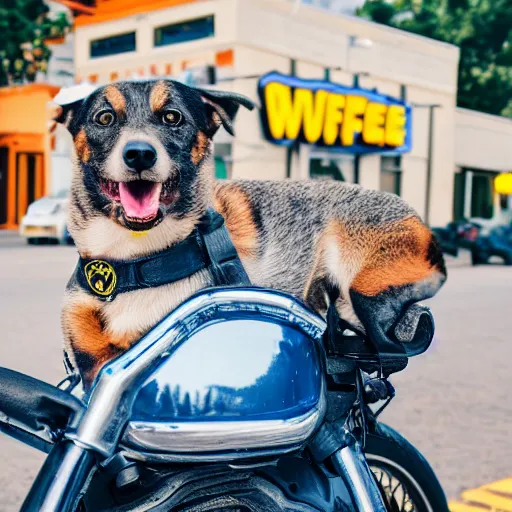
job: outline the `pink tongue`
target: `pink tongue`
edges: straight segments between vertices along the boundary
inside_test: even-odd
[[[160,200],[160,195],[162,187],[162,183],[156,183],[142,180],[125,183],[120,181],[119,186],[120,200],[127,217],[139,219],[149,219],[154,217],[158,211]]]

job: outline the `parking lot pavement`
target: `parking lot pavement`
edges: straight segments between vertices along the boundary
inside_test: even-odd
[[[23,238],[19,237],[17,231],[0,231],[0,249],[15,248],[24,246],[26,242]]]
[[[407,369],[393,378],[397,391],[397,397],[382,418],[395,427],[423,452],[436,471],[449,497],[456,498],[463,489],[473,488],[498,479],[512,476],[512,444],[510,440],[510,426],[512,422],[512,399],[509,394],[512,383],[512,316],[510,307],[512,290],[512,268],[500,266],[455,267],[449,270],[448,282],[434,299],[430,301],[436,323],[436,337],[428,352],[411,360]]]
[[[67,279],[74,266],[76,253],[74,247],[50,246],[29,246],[13,232],[0,232],[0,324],[2,331],[0,339],[0,366],[8,367],[56,384],[63,375],[60,326],[60,303]],[[0,512],[12,512],[18,509],[44,457],[41,453],[27,447],[20,443],[0,434]]]
[[[396,428],[423,452],[436,471],[449,497],[458,500],[461,491],[512,475],[512,444],[510,440],[510,426],[512,422],[512,401],[510,397],[512,348],[512,315],[511,311],[512,269],[498,266],[473,267],[450,264],[449,282],[431,302],[437,327],[436,338],[428,353],[411,360],[407,369],[392,379],[398,395],[383,415],[383,420]],[[2,330],[0,345],[0,364],[56,384],[64,375],[61,356],[60,307],[63,290],[76,262],[76,252],[73,247],[55,246],[27,246],[13,233],[0,232],[0,323]],[[0,512],[12,512],[18,509],[43,459],[43,455],[4,436],[0,436]]]

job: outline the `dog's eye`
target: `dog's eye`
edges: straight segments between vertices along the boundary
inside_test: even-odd
[[[109,126],[113,123],[115,118],[113,112],[109,110],[104,110],[97,113],[94,118],[94,121],[98,124],[102,126]]]
[[[172,109],[165,111],[162,115],[162,121],[166,124],[173,126],[176,126],[180,124],[182,120],[182,115],[179,111],[174,109]]]

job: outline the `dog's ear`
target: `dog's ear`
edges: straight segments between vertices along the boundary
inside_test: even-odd
[[[52,103],[50,107],[51,108],[50,121],[50,131],[54,130],[57,123],[64,125],[69,130],[71,122],[75,114],[81,106],[84,100],[81,99],[68,104],[62,105],[56,103]]]
[[[51,117],[53,124],[58,123],[62,124],[71,131],[70,128],[73,120],[84,102],[98,87],[88,83],[82,83],[80,84],[62,88],[53,100]]]
[[[229,134],[234,135],[233,121],[240,106],[243,106],[249,110],[253,110],[255,104],[248,98],[242,95],[233,92],[204,90],[200,89],[199,92],[205,106],[210,126],[210,131],[209,135],[213,136],[220,126],[222,125]]]

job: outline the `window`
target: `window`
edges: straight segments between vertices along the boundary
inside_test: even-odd
[[[477,172],[473,172],[471,192],[471,217],[485,218],[488,219],[492,218],[494,213],[494,196],[493,183],[496,173]]]
[[[156,47],[186,42],[211,37],[214,35],[214,16],[207,16],[209,17],[200,18],[156,28],[154,32],[154,44]]]
[[[313,151],[310,155],[309,167],[310,179],[331,180],[336,180],[350,183],[354,183],[354,157],[350,155],[329,152]]]
[[[381,159],[380,188],[381,191],[389,192],[400,196],[401,188],[401,156],[382,156]]]
[[[454,192],[453,213],[453,217],[455,221],[462,220],[465,214],[464,209],[465,198],[466,176],[465,172],[456,172],[454,176]]]
[[[129,33],[123,34],[101,39],[90,41],[90,54],[91,58],[96,58],[128,52],[135,51],[136,49],[136,36],[134,31]]]
[[[457,220],[464,218],[484,218],[489,219],[493,217],[494,213],[494,202],[495,198],[494,185],[494,180],[498,173],[487,171],[474,170],[466,168],[455,174],[454,193],[454,219]]]
[[[215,179],[229,179],[231,175],[232,160],[231,155],[232,148],[231,144],[221,143],[215,144],[214,167]]]
[[[500,208],[502,211],[505,210],[509,210],[510,196],[508,195],[499,194],[499,200]]]
[[[214,157],[215,169],[215,178],[218,179],[227,179],[228,177],[227,166],[225,160],[221,157],[216,156]]]
[[[337,165],[335,161],[328,159],[312,159],[310,162],[310,175],[311,179],[330,180],[336,180],[345,181],[342,173]]]

